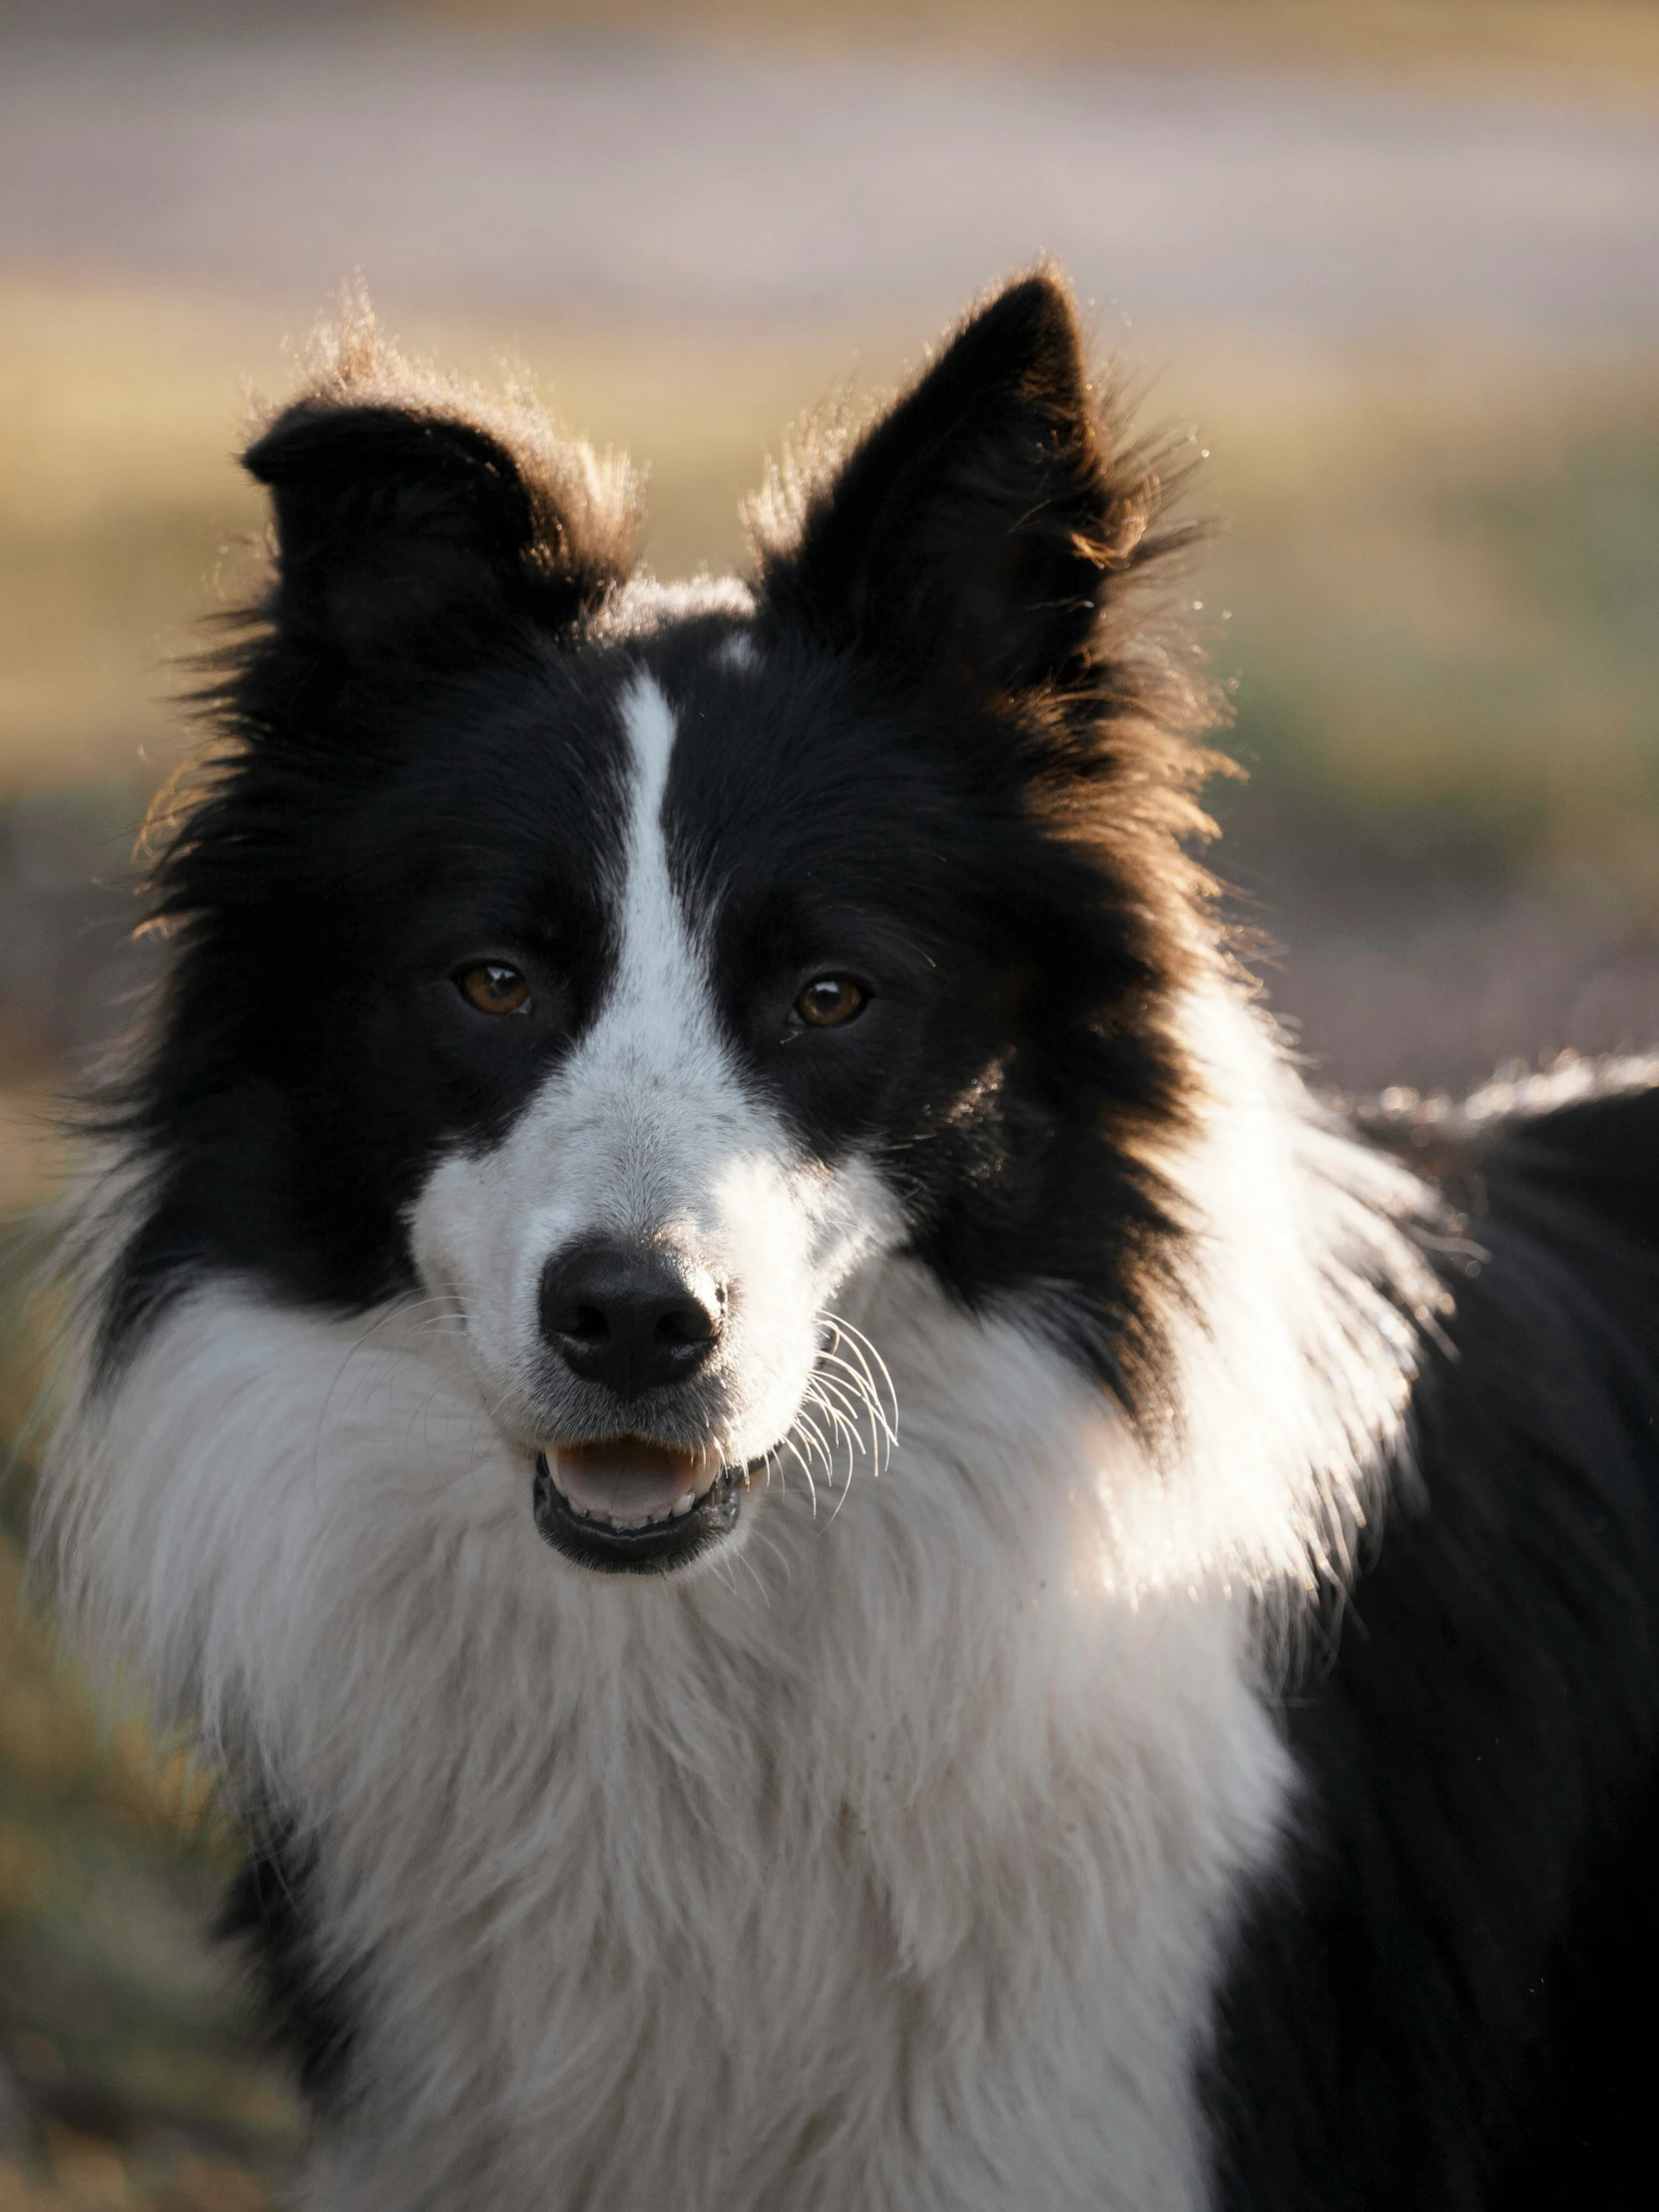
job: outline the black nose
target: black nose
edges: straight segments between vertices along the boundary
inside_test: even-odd
[[[540,1292],[541,1331],[574,1374],[626,1395],[685,1381],[710,1359],[723,1327],[724,1295],[708,1274],[659,1249],[592,1240],[553,1257],[544,1270]]]

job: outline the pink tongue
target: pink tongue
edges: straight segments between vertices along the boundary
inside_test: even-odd
[[[642,1520],[673,1506],[698,1481],[699,1461],[697,1455],[629,1437],[550,1448],[556,1482],[579,1512],[621,1520]]]

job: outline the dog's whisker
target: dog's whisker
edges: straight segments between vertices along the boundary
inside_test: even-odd
[[[872,1410],[867,1400],[835,1379],[822,1374],[815,1377],[810,1395],[828,1410],[856,1429],[862,1438],[865,1419],[870,1416]]]
[[[837,1347],[844,1347],[854,1363],[868,1390],[872,1411],[878,1415],[892,1445],[897,1443],[898,1410],[896,1389],[885,1362],[874,1344],[850,1322],[826,1309],[822,1317],[836,1335],[826,1357],[834,1362],[837,1358]]]
[[[847,1477],[850,1481],[854,1461],[863,1452],[865,1439],[860,1429],[839,1410],[824,1401],[819,1401],[830,1426],[831,1436],[835,1444],[847,1453]]]
[[[827,1385],[831,1385],[845,1392],[878,1422],[884,1421],[884,1411],[868,1378],[853,1366],[831,1354],[824,1354],[816,1364],[815,1373]]]
[[[804,1413],[799,1413],[791,1436],[802,1431],[825,1467],[827,1479],[830,1472],[828,1449],[810,1416]],[[802,1451],[797,1445],[796,1458],[808,1481],[813,1514],[817,1514],[817,1486],[810,1453]]]
[[[830,1423],[836,1442],[845,1450],[847,1459],[846,1480],[851,1481],[857,1457],[869,1456],[868,1441],[862,1421],[843,1404],[830,1396],[816,1383],[810,1394],[810,1401],[818,1405]]]
[[[859,1447],[869,1459],[872,1475],[880,1476],[895,1439],[892,1426],[874,1392],[873,1381],[866,1368],[855,1367],[832,1353],[822,1354],[814,1378],[814,1388],[819,1394],[819,1402],[829,1408],[831,1394],[857,1435]]]
[[[842,1487],[851,1480],[856,1453],[862,1446],[862,1436],[843,1415],[815,1388],[809,1390],[805,1402],[816,1406],[825,1416],[836,1449],[827,1466],[826,1479],[832,1488],[835,1484],[835,1470],[842,1450],[846,1456],[846,1470]]]

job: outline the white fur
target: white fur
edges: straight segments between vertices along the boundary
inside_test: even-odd
[[[1416,1187],[1320,1124],[1262,1018],[1219,973],[1188,1007],[1189,1041],[1210,1087],[1201,1130],[1164,1158],[1202,1240],[1195,1315],[1171,1312],[1181,1382],[1148,1444],[1014,1312],[973,1322],[891,1249],[894,1215],[872,1174],[815,1175],[733,1075],[662,847],[661,801],[674,734],[662,696],[641,682],[628,707],[635,769],[621,973],[592,1034],[490,1158],[444,1161],[415,1208],[416,1251],[431,1294],[349,1327],[283,1311],[233,1285],[211,1285],[169,1313],[111,1393],[85,1392],[66,1420],[47,1483],[70,1609],[110,1667],[141,1666],[166,1721],[199,1727],[244,1803],[270,1793],[323,1843],[325,1939],[359,1974],[361,2107],[319,2145],[304,2202],[322,2212],[1200,2212],[1210,2194],[1195,2086],[1227,1934],[1245,1886],[1271,1861],[1294,1788],[1246,1618],[1253,1592],[1336,1569],[1398,1429],[1428,1284],[1396,1226]],[[901,1436],[879,1481],[862,1472],[817,1513],[799,1463],[745,1505],[752,1542],[698,1577],[601,1579],[565,1568],[535,1535],[524,1449],[547,1414],[530,1367],[535,1277],[548,1251],[597,1222],[696,1239],[748,1286],[727,1410],[734,1452],[787,1435],[829,1297],[888,1365]]]
[[[1175,1347],[1177,1383],[1153,1444],[1166,1478],[1107,1500],[1127,1590],[1201,1571],[1262,1586],[1282,1581],[1307,1589],[1349,1573],[1355,1536],[1383,1503],[1377,1479],[1401,1431],[1420,1333],[1444,1307],[1444,1292],[1398,1225],[1423,1207],[1422,1187],[1386,1156],[1356,1144],[1317,1108],[1275,1041],[1268,1020],[1227,975],[1215,971],[1185,1002],[1181,1042],[1208,1096],[1202,1136],[1154,1156],[1182,1196],[1196,1235],[1182,1284],[1163,1319]]]
[[[760,656],[750,633],[745,630],[738,630],[728,635],[717,649],[715,658],[718,666],[732,673],[751,674],[758,672],[761,666]]]

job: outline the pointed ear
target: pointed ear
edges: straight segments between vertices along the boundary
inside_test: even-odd
[[[1087,662],[1106,572],[1128,556],[1144,523],[1143,486],[1115,484],[1105,455],[1070,294],[1047,273],[1012,284],[967,318],[919,380],[863,435],[832,479],[809,498],[793,543],[762,549],[763,587],[772,604],[799,615],[827,638],[871,649],[917,678],[954,672],[982,686],[1014,692],[1074,672]]]
[[[277,640],[361,669],[403,661],[427,667],[465,656],[503,620],[519,614],[560,629],[580,619],[631,566],[625,544],[584,544],[581,520],[552,478],[548,455],[517,450],[493,430],[459,415],[390,403],[347,403],[311,396],[285,410],[244,455],[244,464],[272,493],[276,541],[276,587],[272,611]]]

